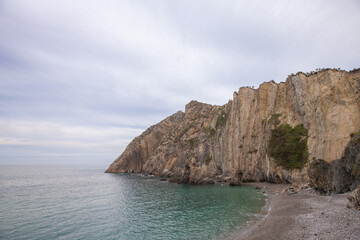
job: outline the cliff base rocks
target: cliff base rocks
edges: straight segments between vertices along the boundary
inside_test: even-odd
[[[346,205],[350,208],[352,204],[355,208],[356,209],[360,211],[360,186],[352,192],[348,197],[349,202],[350,200],[350,205]]]
[[[329,163],[321,159],[317,159],[311,163],[309,168],[308,169],[309,181],[309,185],[317,192],[322,195],[328,195],[332,193],[333,192],[332,173],[332,165]]]
[[[332,193],[343,193],[355,190],[360,184],[360,133],[352,134],[351,140],[345,149],[343,156],[339,159],[331,162],[330,163],[320,159],[313,161],[310,165],[308,169],[309,181],[310,185],[313,189],[319,193],[324,195],[328,195]]]

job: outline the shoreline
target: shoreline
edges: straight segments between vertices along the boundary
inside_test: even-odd
[[[258,186],[268,194],[268,206],[260,219],[252,223],[249,227],[230,236],[225,239],[240,240],[271,239],[330,239],[328,240],[343,239],[356,240],[360,239],[360,212],[352,208],[350,209],[346,207],[348,203],[347,194],[336,194],[328,196],[323,196],[304,190],[300,190],[295,194],[288,195],[288,191],[282,191],[291,185],[287,184],[250,183],[251,186]]]

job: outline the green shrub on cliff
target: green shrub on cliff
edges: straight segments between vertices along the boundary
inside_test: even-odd
[[[210,154],[204,159],[204,163],[207,165],[209,165],[212,160],[212,156]]]
[[[225,125],[227,116],[226,117],[226,113],[224,109],[225,108],[221,108],[217,118],[216,127],[217,128]]]
[[[268,122],[274,124],[274,126],[278,126],[280,124],[280,120],[279,119],[281,115],[281,113],[275,113],[274,115],[273,113],[271,117],[268,121]]]
[[[302,169],[308,161],[309,154],[307,145],[308,131],[303,125],[298,125],[293,128],[288,124],[282,124],[276,128],[272,130],[272,131],[268,146],[268,151],[269,155],[275,159],[275,163],[289,170],[298,169]]]

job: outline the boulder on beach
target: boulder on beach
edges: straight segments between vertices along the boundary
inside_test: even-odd
[[[243,185],[239,182],[231,182],[230,181],[229,186],[240,186]]]
[[[348,199],[350,202],[355,208],[356,209],[360,211],[360,186],[359,184],[358,188],[353,191],[348,197]]]

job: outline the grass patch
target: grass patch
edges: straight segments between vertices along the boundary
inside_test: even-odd
[[[302,124],[298,125],[293,128],[288,124],[283,124],[278,127],[272,130],[271,135],[269,142],[267,151],[271,157],[275,159],[276,164],[283,167],[288,170],[298,169],[302,169],[308,161],[309,154],[307,145],[308,131]]]
[[[209,165],[212,160],[212,156],[210,154],[204,159],[204,163],[207,165]]]

